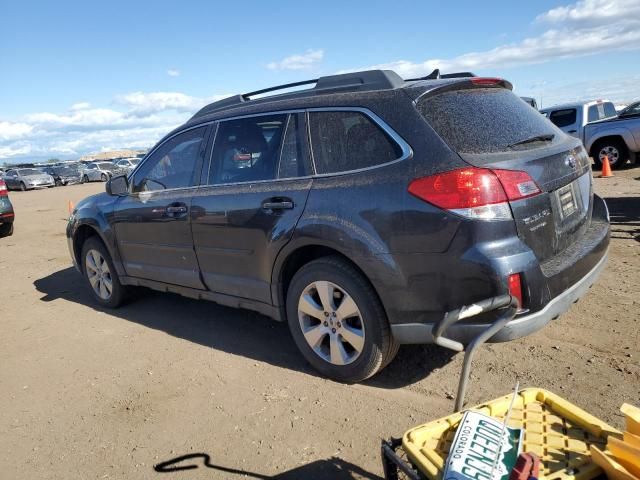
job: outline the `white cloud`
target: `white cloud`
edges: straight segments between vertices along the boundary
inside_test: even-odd
[[[171,77],[176,77],[180,76],[181,72],[177,69],[171,69],[167,70],[167,75]]]
[[[170,110],[174,110],[180,112],[195,112],[196,110],[209,103],[225,97],[225,95],[217,95],[203,98],[190,96],[179,92],[135,92],[124,95],[116,96],[116,103],[123,105],[129,108],[132,115],[145,116],[154,113]]]
[[[318,65],[322,60],[324,56],[324,51],[321,49],[309,49],[303,54],[297,54],[286,57],[282,60],[268,63],[267,68],[271,70],[303,70],[310,69]]]
[[[640,2],[636,0],[584,0],[568,6],[555,8],[536,17],[536,23],[547,24],[553,27],[540,34],[515,43],[502,45],[488,51],[467,53],[450,59],[431,59],[421,62],[402,60],[393,61],[365,68],[392,69],[405,78],[424,76],[438,67],[444,72],[493,69],[540,63],[558,59],[588,55],[610,51],[629,49],[640,49]]]
[[[33,131],[33,127],[27,123],[17,122],[0,121],[0,140],[13,140],[18,139],[24,137],[28,135]]]
[[[80,102],[72,105],[70,108],[71,111],[76,111],[89,109],[91,106],[91,104],[87,102]]]

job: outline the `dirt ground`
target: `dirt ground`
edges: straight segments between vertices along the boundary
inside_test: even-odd
[[[146,290],[119,311],[97,309],[79,275],[71,266],[64,233],[68,200],[76,201],[105,187],[97,183],[39,191],[10,193],[16,212],[15,235],[0,241],[0,479],[106,479],[302,478],[317,479],[380,478],[379,439],[400,434],[411,427],[450,413],[463,356],[431,346],[404,347],[388,369],[364,384],[348,386],[317,377],[297,352],[286,326],[255,314]],[[619,407],[624,402],[640,404],[640,168],[628,168],[611,179],[595,179],[595,190],[607,199],[612,215],[612,237],[609,264],[598,283],[570,312],[527,339],[482,347],[473,366],[468,398],[469,405],[509,393],[518,378],[522,385],[548,388],[615,426],[623,425]],[[153,467],[184,455],[195,455],[179,465],[195,468],[158,474]]]

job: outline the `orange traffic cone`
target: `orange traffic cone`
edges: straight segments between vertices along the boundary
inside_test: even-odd
[[[613,177],[608,157],[606,154],[602,163],[602,169],[601,178]]]
[[[68,211],[69,215],[71,215],[75,207],[73,202],[70,200],[68,200]]]

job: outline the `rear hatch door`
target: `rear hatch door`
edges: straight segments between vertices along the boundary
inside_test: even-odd
[[[550,258],[577,240],[590,224],[592,199],[592,186],[590,160],[578,140],[565,134],[540,113],[533,109],[508,89],[500,87],[471,88],[467,86],[459,89],[448,88],[441,93],[433,92],[418,101],[417,107],[430,124],[449,146],[471,165],[482,168],[524,171],[536,182],[543,194],[510,202],[520,238],[532,249],[540,261]]]

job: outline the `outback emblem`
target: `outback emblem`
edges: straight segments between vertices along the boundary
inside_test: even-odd
[[[575,157],[572,155],[568,155],[565,159],[565,164],[569,167],[573,169],[575,169],[577,164],[576,161]]]

